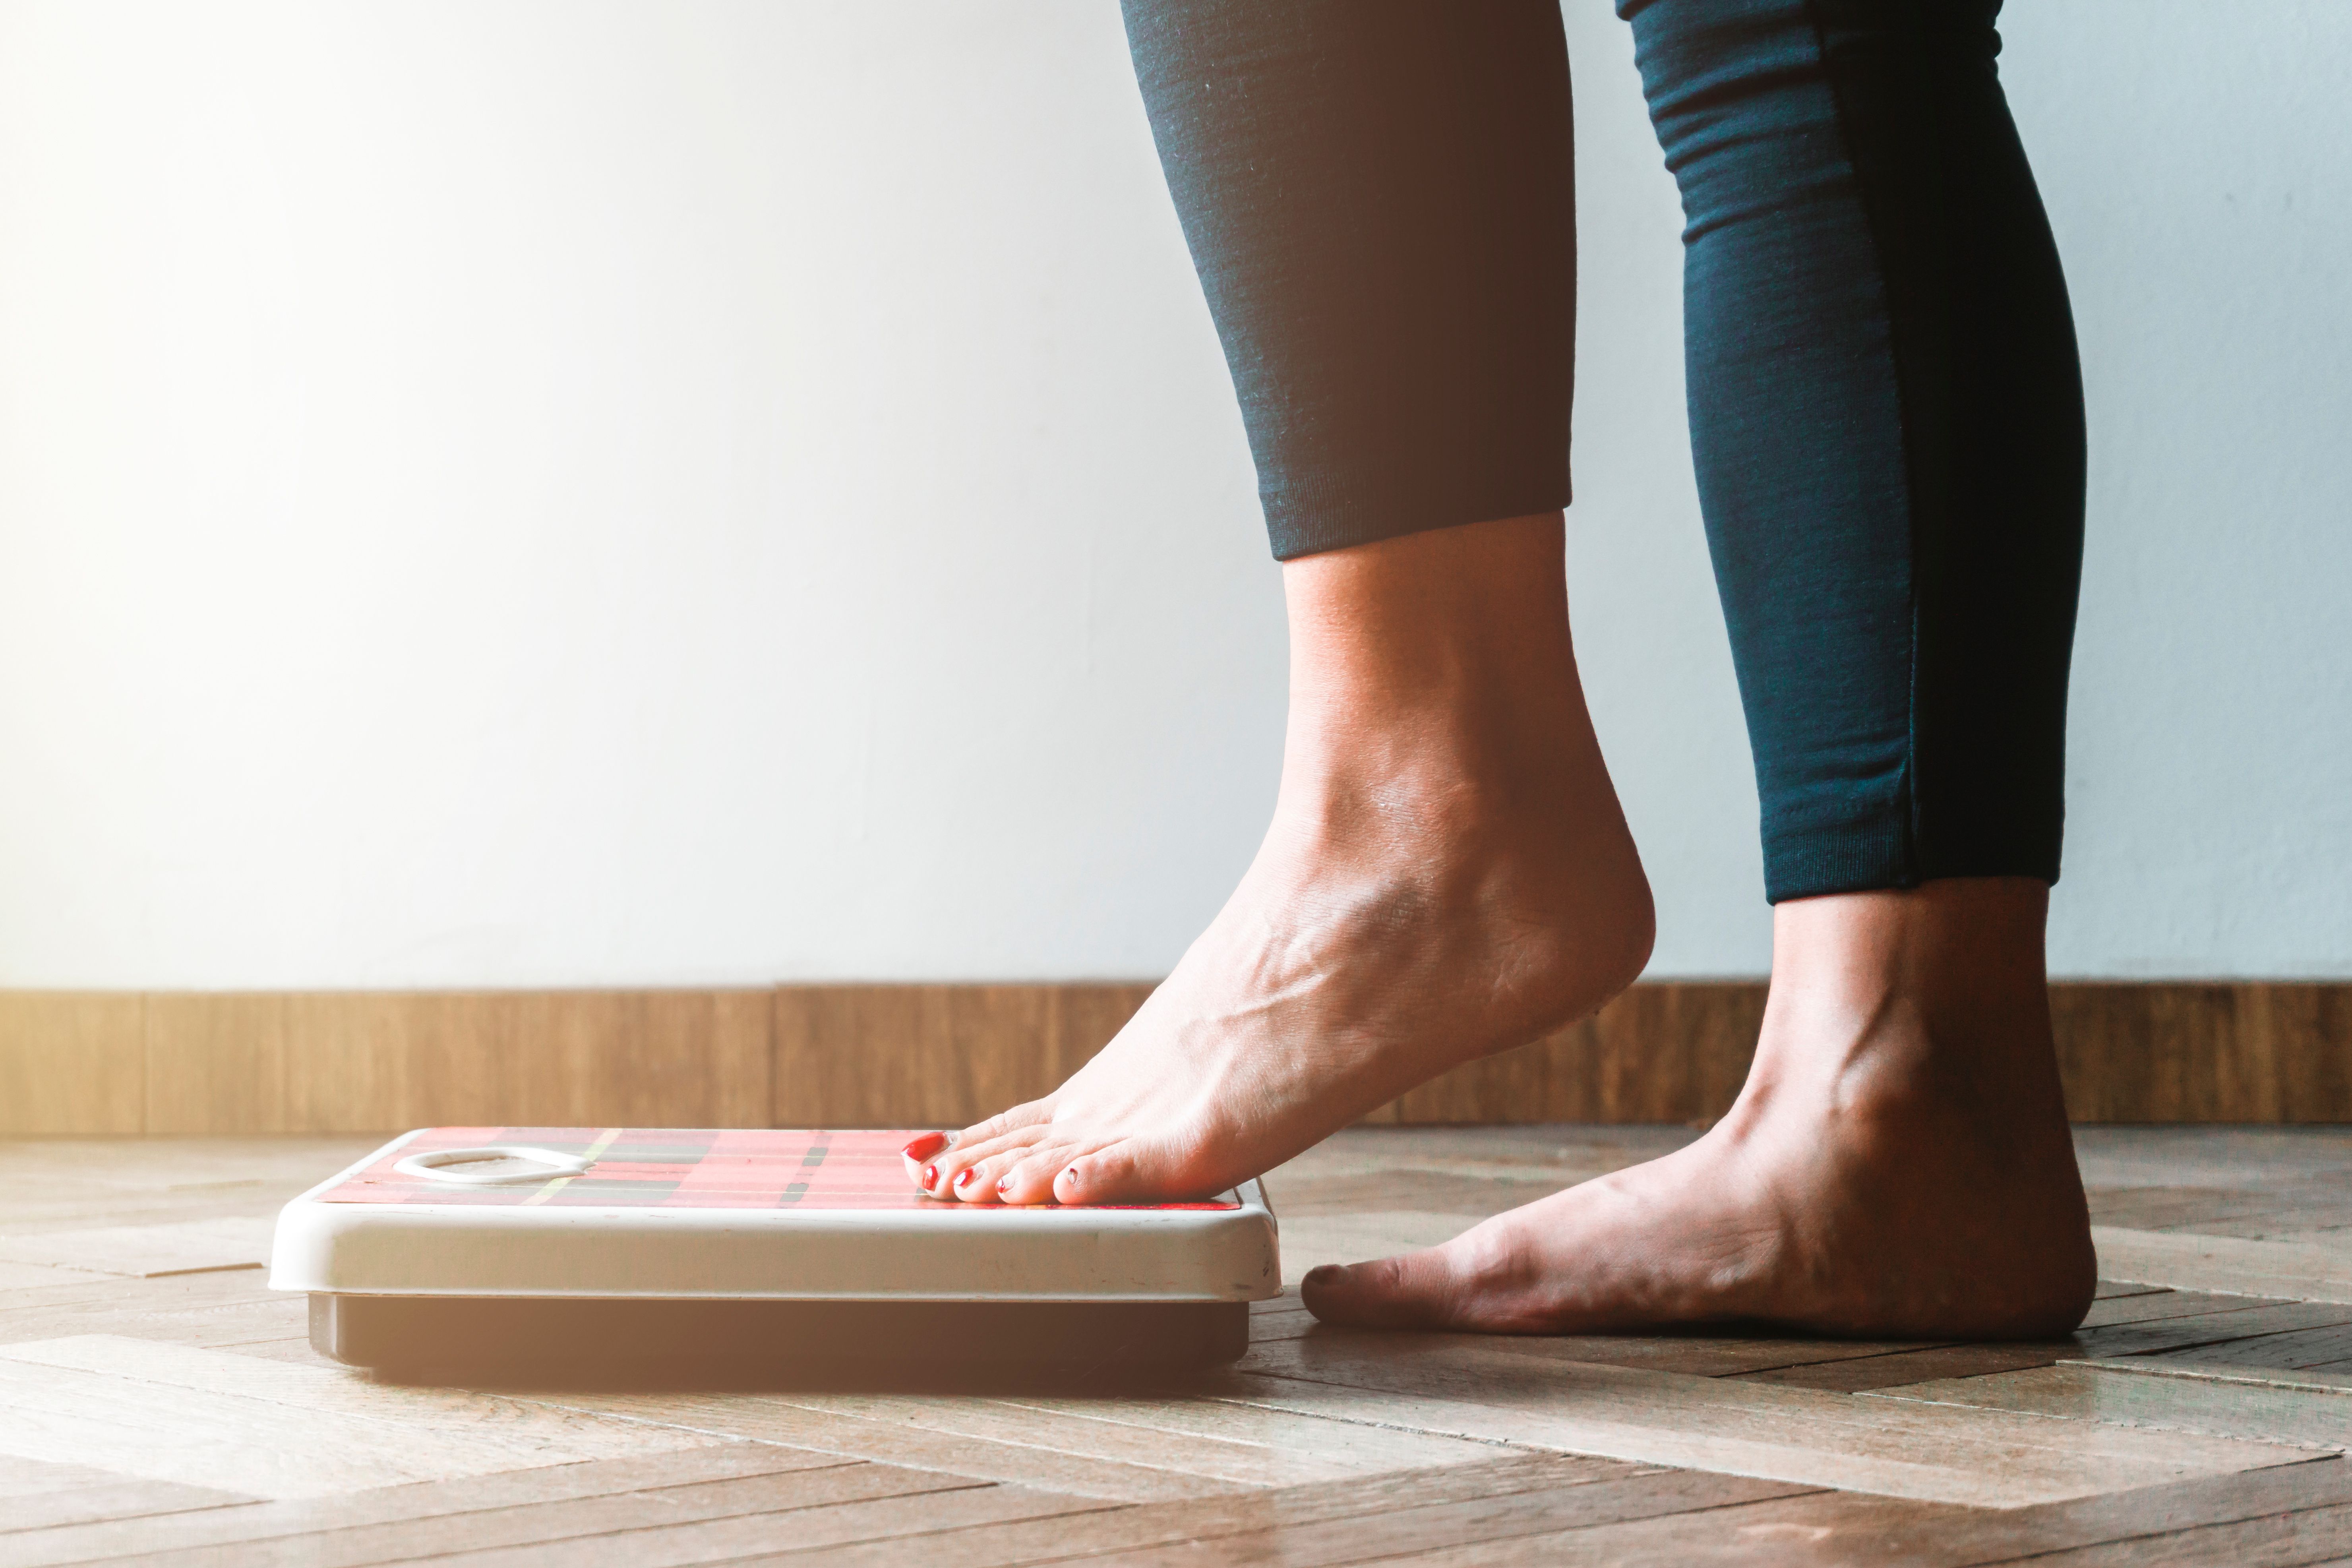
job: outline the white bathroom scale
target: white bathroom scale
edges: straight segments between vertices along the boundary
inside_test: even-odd
[[[287,1205],[277,1222],[269,1285],[309,1294],[310,1342],[331,1358],[396,1375],[425,1377],[690,1367],[719,1373],[797,1367],[1128,1369],[1220,1364],[1247,1348],[1247,1303],[1280,1291],[1276,1219],[1255,1180],[1207,1201],[1149,1205],[1013,1207],[929,1199],[913,1188],[901,1152],[915,1131],[453,1127],[412,1131]]]

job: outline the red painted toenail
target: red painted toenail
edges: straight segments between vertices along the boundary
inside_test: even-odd
[[[947,1143],[946,1134],[936,1131],[923,1134],[907,1144],[902,1152],[908,1160],[925,1160],[939,1152]]]
[[[927,1188],[937,1185],[938,1173],[936,1165],[927,1165],[922,1173],[920,1184]]]
[[[973,1170],[967,1168],[958,1173],[954,1182],[954,1186],[959,1190],[962,1190],[973,1178]]]

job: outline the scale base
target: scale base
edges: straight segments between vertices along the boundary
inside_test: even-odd
[[[495,1381],[682,1375],[725,1381],[779,1377],[988,1373],[1076,1375],[1198,1371],[1232,1363],[1248,1349],[1249,1313],[1246,1302],[1146,1302],[693,1300],[388,1296],[314,1292],[309,1295],[310,1343],[333,1360],[405,1381]]]

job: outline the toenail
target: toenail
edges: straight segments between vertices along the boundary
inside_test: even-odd
[[[996,1184],[996,1189],[1000,1195],[1003,1194],[1009,1190],[1011,1184],[1009,1175],[999,1179]]]
[[[906,1145],[902,1152],[905,1156],[911,1160],[928,1159],[946,1146],[948,1141],[945,1133],[934,1131],[921,1135]]]
[[[955,1178],[954,1184],[955,1189],[961,1190],[972,1180],[973,1171],[969,1167],[959,1173]]]
[[[928,1188],[937,1185],[938,1178],[937,1166],[933,1164],[925,1166],[921,1175],[921,1185]]]

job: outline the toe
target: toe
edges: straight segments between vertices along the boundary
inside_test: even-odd
[[[1055,1201],[1054,1184],[1057,1173],[1078,1151],[1071,1145],[1058,1143],[1041,1143],[1008,1160],[995,1180],[997,1200],[1013,1205],[1047,1205]]]
[[[909,1141],[901,1150],[902,1160],[910,1181],[920,1189],[929,1185],[923,1173],[929,1163],[939,1154],[950,1147],[951,1135],[943,1131],[929,1131],[921,1134]]]
[[[1437,1247],[1354,1265],[1324,1265],[1309,1271],[1301,1281],[1302,1301],[1318,1320],[1336,1324],[1385,1328],[1439,1328],[1453,1324],[1460,1281],[1445,1247]]]

